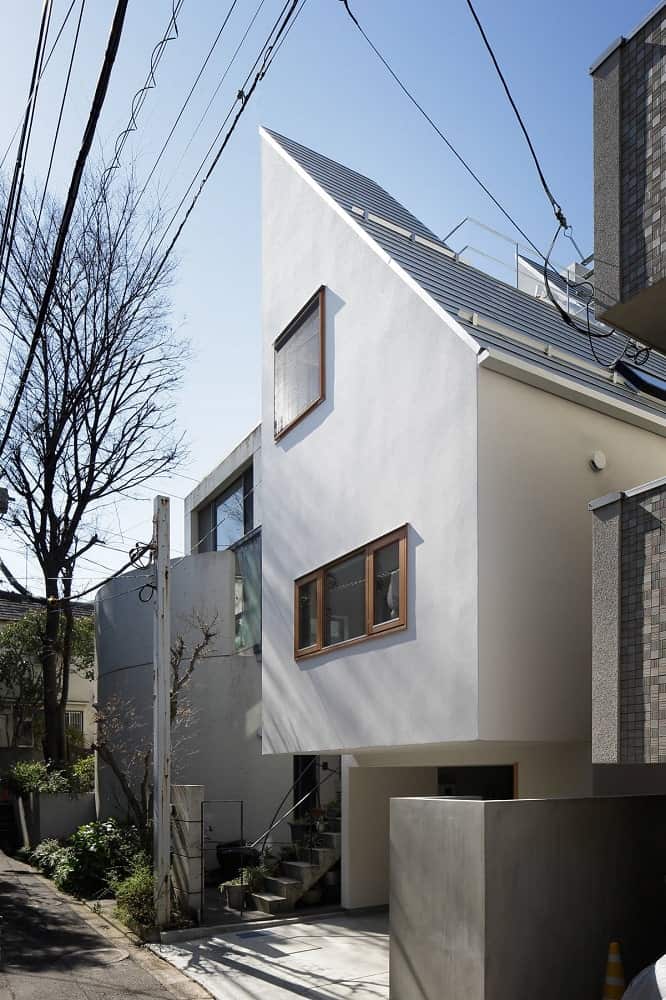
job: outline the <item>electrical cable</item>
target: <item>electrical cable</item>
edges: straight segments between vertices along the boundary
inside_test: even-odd
[[[168,43],[179,37],[177,18],[185,0],[172,0],[172,13],[162,37],[152,50],[149,70],[143,86],[134,94],[131,104],[130,116],[126,127],[117,137],[114,147],[114,155],[111,163],[102,174],[101,183],[101,194],[105,191],[111,173],[119,166],[121,154],[129,135],[138,128],[137,118],[147,97],[148,92],[156,87],[157,83],[155,74]],[[174,35],[170,34],[173,26]]]
[[[2,399],[10,358],[20,319],[22,307],[25,303],[25,295],[30,269],[35,251],[42,213],[46,198],[58,140],[74,62],[86,0],[81,0],[81,5],[73,42],[65,84],[52,145],[48,167],[36,220],[29,258],[25,270],[24,280],[4,367],[0,388],[0,399]]]
[[[0,459],[4,453],[43,330],[56,282],[57,276],[83,173],[104,103],[113,67],[117,54],[129,0],[117,0],[116,7],[104,57],[82,141],[73,171],[54,249],[49,276],[43,296],[29,348],[0,444]]]
[[[171,128],[136,200],[137,205],[143,196],[149,183],[153,176],[182,117],[207,66],[222,36],[228,22],[239,0],[233,0],[198,72]]]
[[[165,190],[170,186],[181,164],[209,111],[217,95],[234,63],[236,58],[255,22],[266,0],[260,0],[260,1],[244,33],[216,87],[208,103],[188,141],[175,169],[166,185]]]
[[[284,33],[299,3],[299,0],[287,0],[253,66],[240,89],[230,110],[187,190],[158,243],[156,249],[161,245],[169,228],[173,223],[188,194],[202,170],[213,146],[219,137],[235,106],[241,103],[226,134],[217,150],[167,248],[153,275],[152,281],[153,285],[163,269],[179,238],[207,183],[214,171],[259,83],[264,79],[273,61],[275,47]],[[247,85],[258,65],[259,67],[249,87]]]
[[[0,271],[2,275],[2,281],[0,285],[0,305],[2,301],[13,243],[15,229],[25,174],[25,166],[36,108],[39,86],[52,10],[52,0],[44,0],[37,46],[34,59],[29,92],[29,98],[25,113],[9,192],[6,203],[0,240]],[[5,265],[5,253],[7,258]]]
[[[55,50],[77,0],[72,0],[59,29],[55,39],[45,60],[38,79],[40,81],[46,70],[53,54]],[[16,137],[21,127],[22,118],[17,124],[13,134],[0,162],[0,170],[2,169]],[[30,97],[24,109],[24,114],[29,107],[31,98]]]
[[[477,26],[495,69],[524,136],[535,165],[541,184],[552,206],[555,216],[561,227],[565,230],[569,228],[564,212],[552,193],[546,179],[533,144],[520,112],[514,100],[505,77],[503,73],[481,22],[475,10],[471,0],[466,0],[467,5]]]
[[[340,0],[351,20],[372,50],[404,94],[424,118],[459,162],[515,229],[532,248],[543,261],[544,255],[523,230],[458,151],[409,90],[365,31],[350,8],[348,0]]]

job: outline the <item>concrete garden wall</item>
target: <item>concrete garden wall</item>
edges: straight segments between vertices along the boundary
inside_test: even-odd
[[[439,798],[394,799],[391,804],[391,893],[390,996],[396,1000],[440,1000],[444,997],[463,997],[467,1000],[512,1000],[536,996],[541,1000],[584,1000],[602,993],[609,942],[619,940],[627,979],[666,951],[663,913],[666,902],[666,842],[662,836],[666,820],[666,797],[615,798],[468,802]]]
[[[94,792],[75,795],[67,793],[50,794],[32,793],[16,801],[17,811],[17,819],[23,845],[33,847],[42,841],[49,838],[64,839],[71,835],[79,826],[96,820],[95,796]]]

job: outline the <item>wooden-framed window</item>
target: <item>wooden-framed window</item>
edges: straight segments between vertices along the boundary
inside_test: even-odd
[[[274,342],[274,436],[276,441],[325,399],[325,287],[321,286]]]
[[[296,580],[294,587],[294,653],[296,658],[314,655],[339,646],[359,642],[390,631],[404,630],[407,626],[407,525],[345,555]]]

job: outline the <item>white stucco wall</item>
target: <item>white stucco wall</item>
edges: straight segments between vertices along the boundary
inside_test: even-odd
[[[264,137],[263,146],[263,376],[262,473],[263,572],[263,741],[265,753],[323,751],[475,738],[477,732],[476,355],[468,340],[395,271],[381,251],[368,245],[365,235]],[[296,663],[293,653],[293,585],[296,578],[408,521],[409,525],[409,629]],[[276,444],[273,439],[273,340],[321,284],[326,285],[326,400]]]
[[[662,476],[666,468],[666,441],[656,434],[497,373],[479,369],[479,732],[482,740],[590,740],[591,725],[591,516],[586,506],[590,499]],[[601,472],[592,471],[589,462],[595,449],[605,452],[608,466]]]
[[[198,634],[190,620],[194,611],[210,622],[217,613],[216,637],[179,699],[192,709],[191,723],[185,732],[174,731],[173,783],[205,785],[205,799],[243,799],[245,804],[245,838],[252,841],[267,829],[274,811],[293,780],[291,756],[267,758],[261,754],[261,660],[251,652],[235,655],[233,628],[234,554],[228,551],[197,554],[172,563],[172,635],[183,633],[189,651]],[[115,695],[134,705],[138,721],[144,726],[138,731],[128,726],[124,738],[129,742],[150,735],[152,720],[152,603],[141,604],[135,588],[145,580],[146,572],[134,571],[118,578],[100,590],[96,603],[99,699],[103,706]],[[211,841],[236,840],[240,835],[238,807],[212,803],[206,810],[207,835]],[[101,813],[121,815],[126,807],[109,772],[100,768]],[[289,839],[288,829],[284,825],[274,833],[274,839]],[[216,863],[212,850],[206,860],[210,868]]]

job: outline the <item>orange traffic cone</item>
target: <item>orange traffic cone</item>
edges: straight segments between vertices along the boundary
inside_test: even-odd
[[[605,982],[602,1000],[621,1000],[625,990],[625,982],[622,961],[618,942],[611,942],[608,955]]]

